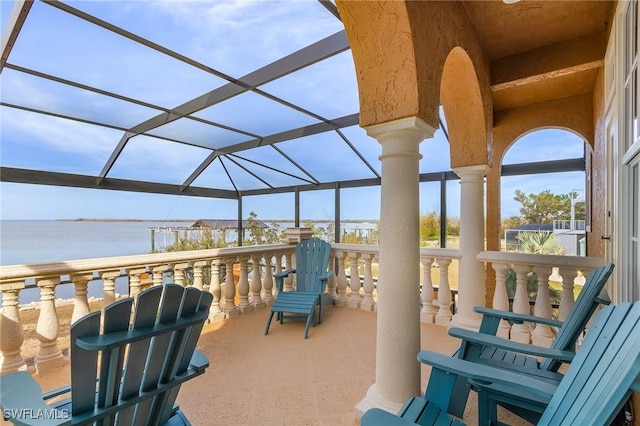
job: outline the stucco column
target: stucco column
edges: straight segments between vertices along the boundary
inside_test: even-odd
[[[372,407],[378,407],[395,413],[407,398],[420,394],[420,365],[416,358],[420,348],[420,286],[419,225],[419,145],[423,139],[432,137],[435,130],[418,118],[411,117],[366,128],[368,134],[378,140],[382,146],[381,160],[382,164],[379,271],[378,286],[376,361],[376,383],[370,387],[365,398],[355,409],[363,412]]]
[[[489,166],[483,165],[459,167],[453,170],[460,178],[461,189],[460,194],[461,201],[460,206],[460,230],[459,249],[462,255],[459,264],[458,297],[457,307],[459,311],[452,317],[451,326],[473,329],[479,329],[481,316],[473,312],[474,306],[485,306],[486,296],[485,273],[484,264],[476,259],[478,255],[484,248],[484,177],[489,170]]]

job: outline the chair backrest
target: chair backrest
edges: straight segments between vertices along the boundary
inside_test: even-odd
[[[588,275],[587,279],[570,313],[563,324],[560,328],[551,346],[553,349],[570,350],[575,350],[576,343],[581,334],[585,329],[594,312],[600,304],[607,304],[611,302],[602,294],[604,285],[614,269],[614,264],[609,264],[596,269]],[[553,371],[557,371],[561,364],[557,359],[548,358],[541,362],[540,368],[544,370]]]
[[[601,425],[610,424],[632,392],[640,387],[640,309],[640,301],[632,305],[628,303],[606,307],[599,313],[593,325],[589,330],[584,341],[541,418],[538,424],[551,425]]]
[[[75,423],[77,419],[107,419],[107,423],[128,424],[163,424],[170,417],[180,386],[183,382],[212,301],[212,295],[192,287],[186,288],[173,284],[151,288],[139,293],[134,310],[132,298],[123,299],[108,306],[105,310],[101,332],[101,312],[95,312],[84,317],[71,326],[71,413]]]
[[[296,247],[296,291],[311,292],[319,292],[323,291],[321,280],[319,279],[322,275],[326,275],[328,271],[328,264],[331,247],[329,243],[320,239],[312,238],[298,243]]]

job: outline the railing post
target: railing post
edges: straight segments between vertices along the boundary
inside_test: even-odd
[[[113,303],[116,299],[115,288],[116,284],[115,281],[120,275],[120,271],[105,271],[100,274],[103,281],[103,304],[102,308],[103,312],[106,307]]]
[[[337,251],[336,256],[338,260],[338,268],[339,270],[337,274],[337,295],[335,299],[335,306],[344,306],[347,304],[346,289],[347,285],[347,281],[345,269],[345,251]]]
[[[428,257],[426,258],[421,258],[422,269],[423,275],[421,296],[422,306],[420,314],[421,322],[434,324],[436,312],[433,307],[434,297],[434,293],[431,273],[431,269],[433,262],[433,257]]]
[[[372,272],[372,262],[375,257],[375,255],[371,253],[366,253],[361,256],[364,262],[364,280],[363,284],[364,296],[359,309],[371,312],[375,310],[376,304],[373,297],[373,292],[375,288]]]
[[[58,368],[66,364],[61,350],[58,345],[58,332],[59,324],[55,304],[55,288],[60,282],[59,276],[42,279],[37,281],[37,285],[40,289],[41,296],[40,307],[40,311],[36,327],[36,332],[39,343],[39,350],[34,359],[35,366],[38,373]]]
[[[516,287],[513,305],[513,312],[523,314],[530,314],[529,296],[527,286],[527,279],[530,269],[528,265],[514,264],[513,267],[516,273]],[[531,329],[530,323],[526,322],[520,324],[514,324],[511,329],[511,340],[529,344],[530,343]]]
[[[87,297],[88,286],[88,282],[93,279],[93,274],[79,274],[70,276],[70,278],[74,286],[75,291],[74,304],[71,321],[71,326],[79,319],[90,313],[90,310]]]
[[[261,295],[262,287],[262,283],[260,271],[260,267],[261,255],[257,254],[252,254],[251,259],[253,267],[252,273],[251,288],[251,297],[250,302],[254,309],[260,309],[266,307],[266,303],[262,299]]]
[[[248,264],[247,266],[248,258],[241,256],[238,258],[240,265],[240,275],[238,283],[238,293],[239,299],[238,304],[238,308],[242,314],[250,312],[254,310],[253,306],[249,303],[248,296],[249,292],[248,269]]]
[[[506,284],[506,277],[509,266],[508,264],[494,261],[492,263],[492,267],[495,272],[495,289],[492,304],[493,309],[509,312],[509,301]],[[507,339],[509,338],[511,326],[507,321],[501,319],[496,335],[498,336]]]
[[[273,256],[266,252],[263,256],[265,260],[265,268],[262,286],[263,284],[264,293],[262,299],[265,302],[266,306],[272,306],[274,298],[273,292],[274,282],[272,268],[272,260]]]
[[[225,287],[224,291],[225,297],[224,309],[224,313],[227,319],[232,318],[238,316],[240,312],[234,301],[236,292],[233,274],[233,270],[234,260],[228,257],[225,261],[226,268]]]
[[[537,294],[534,309],[534,316],[551,319],[552,317],[551,303],[549,289],[549,281],[561,281],[562,279],[558,273],[558,267],[553,267],[550,272],[549,269],[538,265],[535,270],[538,277],[538,283]],[[554,334],[550,327],[545,325],[537,324],[532,333],[532,344],[539,346],[550,346],[554,338]]]
[[[220,272],[220,259],[214,259],[211,263],[211,267],[210,274],[211,272],[209,290],[213,296],[213,301],[210,309],[209,320],[212,323],[222,321],[225,317],[220,305],[221,297]]]
[[[358,266],[359,254],[355,252],[349,252],[348,255],[350,262],[350,276],[349,285],[351,293],[348,299],[347,307],[356,309],[360,308],[361,298],[359,291],[361,286]]]
[[[439,308],[436,317],[436,324],[441,325],[447,325],[451,320],[453,315],[451,311],[451,308],[453,304],[448,276],[448,270],[451,263],[451,259],[443,258],[435,258],[440,268],[440,277],[438,289],[438,304]]]
[[[20,319],[18,307],[18,303],[20,290],[24,289],[25,285],[24,280],[0,284],[2,293],[3,303],[3,308],[0,314],[0,374],[21,370],[26,370],[26,364],[21,354],[21,349],[24,339],[23,328]]]

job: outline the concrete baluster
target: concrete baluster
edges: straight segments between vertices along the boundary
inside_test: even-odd
[[[275,274],[281,273],[283,271],[282,264],[282,255],[280,254],[278,255],[276,255],[275,262]],[[278,289],[277,287],[273,287],[275,288],[275,295],[277,298]]]
[[[434,324],[436,312],[434,308],[434,293],[431,272],[433,262],[433,258],[428,257],[426,258],[421,258],[422,270],[423,274],[421,295],[422,307],[420,313],[421,322]]]
[[[188,282],[187,282],[185,274],[185,270],[189,267],[189,263],[179,263],[181,264],[176,264],[173,266],[174,276],[174,283],[179,285],[186,286],[187,286]]]
[[[364,296],[360,306],[360,309],[371,312],[375,310],[376,304],[373,297],[373,292],[375,288],[372,272],[372,262],[375,257],[375,254],[366,253],[361,255],[364,262],[364,279],[363,284]]]
[[[438,306],[439,308],[435,320],[437,325],[447,325],[451,320],[453,316],[451,308],[453,304],[448,275],[448,270],[451,263],[451,259],[441,258],[436,258],[436,262],[438,263],[440,270],[440,274],[438,290]]]
[[[495,289],[492,304],[493,309],[509,312],[509,300],[507,291],[506,280],[507,273],[509,268],[509,264],[503,263],[493,262],[492,267],[495,272]],[[511,326],[507,320],[501,320],[496,335],[498,336],[507,339],[509,338]]]
[[[20,319],[18,306],[19,294],[20,290],[25,288],[24,281],[1,283],[0,288],[2,292],[3,308],[0,314],[0,374],[3,374],[20,370],[26,370],[26,364],[21,354],[21,347],[24,341],[23,328]]]
[[[250,301],[254,309],[260,309],[266,307],[266,303],[262,299],[261,295],[262,287],[262,283],[260,271],[261,254],[253,254],[251,257],[253,267],[252,271],[251,288],[251,296]]]
[[[284,280],[284,291],[291,291],[293,288],[293,275],[295,274],[289,274]],[[285,253],[285,270],[288,270],[293,269],[293,254],[289,253]]]
[[[272,259],[274,257],[270,254],[264,254],[263,256],[265,261],[264,278],[263,276],[262,284],[264,291],[262,298],[266,306],[272,306],[274,298],[273,292],[274,282],[272,268]]]
[[[153,278],[153,286],[159,286],[163,285],[163,275],[167,268],[164,264],[160,266],[156,266],[152,268]]]
[[[193,286],[201,291],[204,290],[204,282],[203,267],[209,263],[205,260],[200,260],[202,261],[197,261],[193,263]]]
[[[335,272],[336,266],[335,268],[336,260],[335,253],[336,252],[332,251],[329,258],[329,269],[334,269],[334,274],[328,279],[326,292],[328,296],[335,300],[337,297],[337,277]]]
[[[240,275],[238,283],[238,294],[239,298],[238,303],[238,308],[242,314],[250,312],[254,310],[253,306],[249,302],[248,298],[249,292],[248,269],[248,257],[239,257],[238,259],[240,263]]]
[[[225,262],[226,268],[226,272],[224,293],[225,297],[224,310],[225,317],[228,319],[238,316],[240,312],[234,301],[236,292],[233,274],[234,259],[226,259]]]
[[[530,270],[529,265],[514,264],[513,267],[516,273],[516,287],[513,305],[513,312],[530,315],[530,308],[528,291],[527,286],[527,280]],[[527,321],[522,324],[514,324],[511,329],[510,339],[522,343],[530,343],[531,333],[531,325]]]
[[[74,306],[71,321],[71,326],[79,319],[90,313],[90,310],[87,297],[88,287],[88,282],[93,279],[93,274],[80,274],[78,275],[73,275],[70,277],[75,289]]]
[[[37,284],[41,292],[40,311],[36,327],[36,334],[39,341],[39,350],[35,357],[34,361],[37,372],[39,373],[61,367],[67,363],[58,344],[58,334],[59,324],[55,304],[55,289],[60,281],[59,276],[38,280]]]
[[[561,299],[558,311],[558,319],[562,321],[566,320],[575,302],[574,295],[574,281],[580,276],[578,271],[570,271],[574,273],[570,273],[568,271],[563,270],[562,272],[566,277],[562,279],[562,292]]]
[[[223,321],[224,317],[224,313],[222,310],[220,301],[221,301],[220,269],[221,259],[214,259],[211,263],[211,270],[209,290],[213,296],[213,299],[209,315],[209,320],[211,323]]]
[[[561,282],[562,279],[559,275],[557,267],[547,268],[538,265],[535,270],[538,277],[538,285],[536,299],[534,307],[534,316],[551,319],[552,317],[552,311],[549,288],[549,281]],[[537,324],[532,333],[532,342],[534,345],[547,347],[551,345],[555,336],[554,332],[552,331],[551,327],[545,325]]]
[[[115,293],[116,280],[120,275],[120,271],[106,271],[101,273],[101,277],[103,281],[103,302],[102,307],[103,311],[108,306],[116,301],[116,291]]]
[[[129,277],[129,296],[135,300],[137,296],[143,289],[143,283],[141,279],[141,274],[146,273],[146,269],[142,268],[135,269],[130,269],[126,271]]]
[[[348,299],[347,307],[356,309],[360,308],[361,298],[360,293],[361,283],[359,273],[358,263],[359,259],[359,253],[355,252],[349,252],[348,255],[350,262],[350,276],[349,285],[351,293]]]
[[[338,260],[337,287],[337,295],[335,299],[335,306],[345,306],[347,303],[346,291],[347,285],[347,281],[345,267],[345,252],[339,251],[335,253]]]

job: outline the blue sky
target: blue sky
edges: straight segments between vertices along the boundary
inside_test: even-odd
[[[316,1],[173,1],[71,2],[71,5],[237,78],[340,30],[342,25]],[[72,18],[48,6],[36,1],[8,62],[117,93],[135,95],[144,101],[171,108],[224,84],[224,80]],[[236,218],[236,201],[1,183],[0,218],[5,219],[141,218],[150,219]],[[123,132],[1,107],[0,112],[0,164],[10,167],[37,168],[51,171],[98,175]],[[172,138],[187,133],[195,146],[181,145],[145,136],[133,138],[108,176],[180,184],[209,153],[214,139],[229,144],[244,141],[246,136],[220,129],[213,137],[206,128],[180,120],[159,129],[159,135]],[[45,81],[6,68],[0,76],[2,101],[62,112],[89,120],[99,120],[127,128],[156,115],[153,109]],[[331,119],[358,111],[357,87],[350,51],[327,60],[261,86],[262,90]],[[248,131],[266,135],[316,122],[313,118],[279,105],[273,105],[254,93],[244,93],[230,102],[200,111],[196,116],[234,127],[249,122]],[[372,178],[370,172],[334,133],[277,145],[321,180],[339,174],[340,179]],[[566,131],[545,130],[522,137],[508,153],[504,163],[580,157],[583,149],[582,141]],[[584,173],[504,178],[502,189],[503,217],[518,213],[518,205],[511,199],[517,187],[528,193],[548,189],[560,193],[584,189]],[[342,219],[378,219],[380,204],[379,187],[342,190]],[[293,218],[293,194],[244,197],[243,215],[253,211],[262,219]],[[440,130],[434,138],[421,143],[421,172],[449,170],[448,145]],[[332,219],[334,215],[334,191],[302,192],[300,216],[304,219]],[[356,125],[343,132],[379,173],[379,144]],[[420,213],[439,210],[439,185],[421,184]],[[212,165],[193,184],[204,186],[214,181],[226,189],[234,188],[221,166]],[[294,171],[292,167],[283,165],[275,151],[265,148],[245,156]],[[459,184],[450,182],[447,189],[448,215],[459,215]],[[256,179],[229,166],[239,188],[256,186]],[[4,30],[13,1],[1,0],[0,21]],[[275,184],[291,184],[289,176],[261,170]]]

